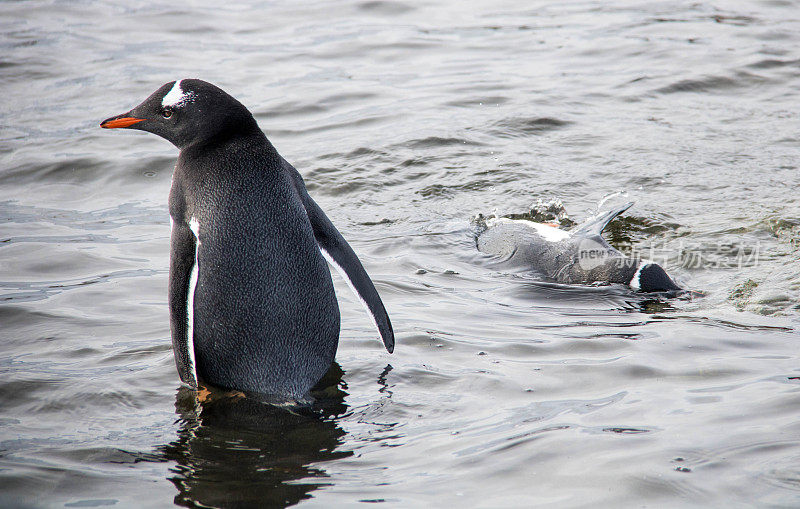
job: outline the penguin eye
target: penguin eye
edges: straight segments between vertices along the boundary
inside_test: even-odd
[[[161,112],[162,116],[166,119],[170,118],[172,116],[173,112],[172,108],[170,107],[164,107]]]

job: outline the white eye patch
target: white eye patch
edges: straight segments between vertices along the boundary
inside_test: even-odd
[[[171,90],[162,98],[162,107],[179,107],[194,100],[195,94],[191,92],[184,92],[181,87],[181,82],[184,80],[177,80]]]

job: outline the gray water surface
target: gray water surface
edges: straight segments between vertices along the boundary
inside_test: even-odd
[[[282,506],[349,507],[372,502],[387,507],[800,507],[800,365],[797,346],[800,323],[800,205],[797,201],[800,85],[800,10],[795,2],[436,2],[374,1],[122,3],[88,1],[0,2],[0,504],[4,507],[257,507]],[[143,133],[101,131],[99,121],[132,108],[164,82],[193,76],[216,83],[250,108],[275,146],[303,174],[310,192],[355,248],[382,296],[399,338],[394,355],[387,354],[356,298],[339,278],[336,282],[343,317],[339,354],[316,413],[296,412],[218,393],[203,403],[179,383],[172,356],[166,300],[169,230],[166,202],[176,150],[164,140]],[[676,280],[706,297],[655,300],[621,287],[565,287],[541,282],[536,275],[504,268],[475,250],[473,216],[524,213],[538,200],[561,199],[575,221],[629,200],[637,202],[607,233],[615,246],[657,260]]]

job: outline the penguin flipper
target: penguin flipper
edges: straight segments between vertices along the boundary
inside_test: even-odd
[[[635,203],[633,202],[628,202],[628,203],[616,209],[599,214],[590,218],[576,229],[572,234],[595,235],[600,235],[601,233],[613,219],[627,210]]]
[[[188,313],[192,313],[189,291],[193,291],[192,284],[192,275],[196,273],[196,242],[195,237],[188,225],[175,221],[172,228],[171,242],[169,290],[169,302],[172,343],[177,370],[182,381],[194,388],[198,387],[194,353],[193,336]]]
[[[395,341],[391,323],[381,299],[369,276],[355,253],[347,242],[318,205],[305,192],[301,192],[302,200],[305,207],[321,252],[328,262],[335,267],[362,302],[371,316],[382,338],[384,345],[389,353],[393,353]]]

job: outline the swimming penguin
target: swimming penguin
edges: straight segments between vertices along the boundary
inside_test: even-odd
[[[263,394],[282,399],[302,399],[331,366],[337,349],[340,327],[340,314],[327,261],[339,270],[368,310],[390,354],[394,347],[393,329],[381,299],[356,254],[306,190],[303,179],[293,166],[282,158],[258,126],[252,114],[241,103],[216,86],[197,79],[184,79],[165,84],[134,109],[103,121],[100,127],[140,129],[161,136],[180,149],[169,197],[169,210],[172,222],[169,291],[172,342],[176,363],[182,381],[196,388],[200,380],[222,388]]]
[[[601,233],[612,220],[634,204],[628,203],[618,209],[599,214],[591,218],[574,230],[566,231],[550,225],[524,220],[514,220],[506,218],[491,218],[486,221],[485,229],[479,232],[476,240],[478,249],[485,253],[502,257],[513,264],[527,267],[559,283],[569,284],[604,283],[617,283],[627,285],[634,290],[645,292],[677,292],[681,290],[658,264],[625,256],[606,242]]]

